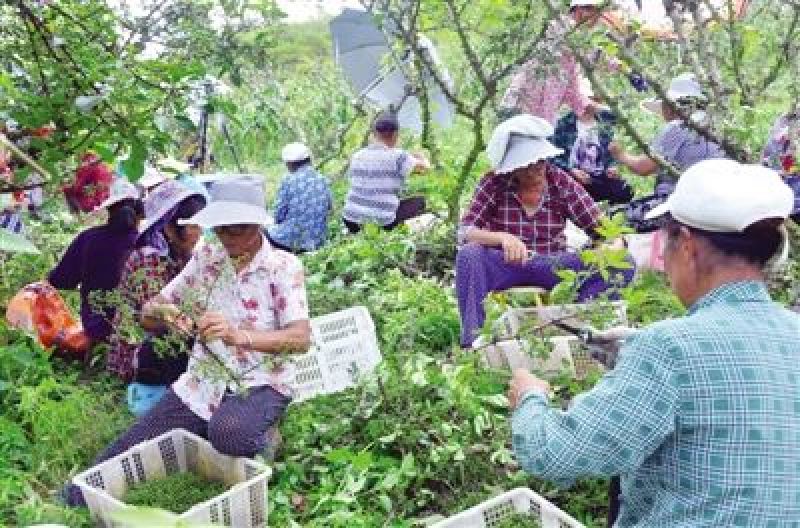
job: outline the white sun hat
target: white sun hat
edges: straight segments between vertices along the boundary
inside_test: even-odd
[[[655,219],[668,213],[677,221],[688,226],[705,231],[723,233],[740,233],[758,221],[774,218],[786,219],[791,214],[794,198],[793,193],[777,172],[763,166],[743,164],[727,159],[713,159],[698,162],[683,173],[667,201],[649,212],[645,219]]]
[[[282,150],[282,160],[285,162],[299,162],[311,158],[311,151],[306,145],[300,142],[295,142],[286,145]]]
[[[146,165],[144,171],[144,175],[136,182],[147,189],[154,187],[167,181],[169,177],[154,166]]]
[[[563,150],[556,147],[546,139],[554,133],[554,127],[546,120],[529,114],[522,114],[513,117],[499,124],[493,132],[487,147],[487,154],[492,164],[495,173],[502,174],[511,172],[519,168],[526,167],[541,160],[556,157],[563,153]]]
[[[165,182],[149,194],[144,203],[145,218],[139,227],[139,232],[143,233],[159,221],[182,201],[191,196],[203,196],[202,192],[198,189],[192,188],[182,182],[170,180]]]
[[[125,179],[118,176],[112,183],[109,192],[109,197],[98,206],[96,210],[107,208],[124,200],[132,199],[136,200],[141,198],[141,193],[138,188]]]
[[[212,228],[220,226],[244,224],[253,224],[268,226],[272,221],[266,210],[265,203],[265,198],[262,179],[246,175],[225,178],[214,183],[210,189],[211,203],[191,218],[184,220],[179,220],[179,224],[190,224],[197,225],[203,228]]]
[[[674,103],[683,99],[696,99],[702,101],[706,101],[707,99],[700,84],[697,81],[693,73],[684,73],[672,79],[669,87],[666,93],[667,98]],[[653,98],[642,101],[640,104],[641,108],[647,111],[660,115],[662,112],[662,100],[657,98]]]

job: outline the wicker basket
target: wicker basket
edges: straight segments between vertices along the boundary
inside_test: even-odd
[[[581,523],[539,495],[527,488],[517,488],[485,502],[440,522],[433,524],[430,528],[493,528],[497,526],[505,519],[515,514],[527,514],[543,528],[586,528]]]
[[[190,471],[208,478],[223,481],[231,487],[225,493],[199,504],[176,516],[176,520],[211,523],[238,528],[259,528],[267,526],[267,481],[271,474],[271,468],[253,460],[223,455],[214,449],[209,442],[185,430],[175,429],[153,439],[138,444],[121,454],[75,476],[73,481],[82,491],[92,517],[98,525],[108,528],[120,528],[127,525],[112,520],[112,513],[130,507],[120,500],[131,487],[140,482],[164,477],[170,474]]]

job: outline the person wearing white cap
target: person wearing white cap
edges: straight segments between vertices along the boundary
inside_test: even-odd
[[[282,180],[275,200],[274,211],[275,223],[267,229],[268,240],[274,247],[295,253],[313,251],[323,246],[327,237],[327,222],[332,208],[333,202],[328,179],[315,170],[311,161],[311,152],[307,146],[302,143],[290,143],[282,149],[282,158],[289,172]]]
[[[267,430],[283,416],[293,394],[292,382],[295,369],[290,356],[309,350],[311,333],[303,267],[296,256],[270,246],[262,231],[269,221],[264,205],[263,180],[246,177],[230,177],[215,183],[211,189],[211,203],[187,220],[178,221],[178,225],[193,225],[213,230],[219,242],[202,245],[180,273],[153,299],[144,305],[142,322],[146,329],[172,327],[197,335],[187,369],[157,403],[98,457],[95,463],[111,458],[137,444],[175,428],[183,428],[208,439],[217,450],[227,455],[252,457],[267,447]],[[67,503],[77,505],[84,503],[81,491],[70,485],[67,491]]]
[[[483,301],[490,292],[507,289],[514,286],[535,286],[551,289],[561,281],[556,272],[564,268],[586,273],[586,267],[577,253],[567,251],[564,231],[568,219],[593,237],[602,219],[601,211],[582,186],[571,176],[553,164],[551,160],[563,152],[545,139],[554,133],[552,127],[545,119],[523,114],[512,118],[496,126],[486,151],[494,169],[480,181],[459,228],[459,248],[456,261],[456,291],[461,319],[461,345],[466,348],[470,347],[484,321]],[[597,296],[616,286],[622,286],[631,280],[634,269],[612,270],[608,282],[598,273],[588,273],[579,282],[577,294],[581,302]]]
[[[793,195],[776,172],[723,159],[699,162],[683,174],[669,200],[650,213],[651,218],[663,216],[668,234],[664,254],[670,286],[689,311],[684,317],[663,321],[639,330],[623,344],[616,366],[566,411],[549,406],[549,384],[524,370],[514,371],[508,395],[512,409],[512,443],[522,469],[561,484],[591,476],[621,475],[621,505],[615,528],[758,526],[788,526],[800,519],[800,441],[800,366],[797,349],[800,338],[800,316],[771,301],[765,282],[765,268],[785,254],[787,239],[784,223],[792,207]]]
[[[670,104],[655,98],[643,101],[641,106],[644,110],[660,115],[666,123],[652,143],[651,150],[665,162],[674,167],[678,175],[699,161],[727,157],[720,146],[702,136],[690,128],[684,121],[680,114],[687,116],[696,123],[702,125],[706,118],[705,109],[708,103],[706,95],[692,73],[684,73],[672,79],[666,94]],[[611,152],[615,159],[638,175],[657,175],[656,186],[665,189],[658,194],[668,194],[677,179],[670,172],[663,170],[657,161],[646,155],[634,155],[627,153],[619,144],[611,144]]]
[[[110,187],[109,196],[96,208],[108,210],[108,219],[106,224],[89,228],[80,233],[71,243],[58,263],[48,275],[48,282],[57,289],[79,289],[81,298],[81,318],[84,330],[94,344],[106,342],[111,332],[111,324],[115,311],[112,307],[99,308],[91,304],[90,297],[95,292],[107,293],[115,289],[119,282],[123,266],[134,245],[138,233],[137,226],[144,213],[139,190],[125,179],[117,178]]]
[[[107,362],[107,369],[132,385],[128,387],[128,401],[131,412],[138,416],[147,411],[186,368],[185,344],[166,343],[174,353],[163,354],[164,350],[155,351],[153,337],[160,332],[145,332],[143,339],[132,336],[139,334],[130,330],[137,327],[144,304],[159,293],[186,265],[201,234],[199,229],[192,225],[180,225],[178,221],[188,219],[205,207],[207,201],[201,190],[173,180],[162,182],[144,201],[145,215],[134,250],[126,261],[118,289],[121,303],[125,305],[125,310],[117,311]]]

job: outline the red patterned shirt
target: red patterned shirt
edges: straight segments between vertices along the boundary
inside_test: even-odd
[[[478,228],[490,231],[510,233],[520,238],[529,249],[539,254],[551,254],[566,250],[565,221],[570,220],[584,231],[591,232],[598,224],[602,215],[597,205],[580,184],[569,175],[554,165],[548,164],[546,176],[547,184],[544,188],[538,209],[530,215],[526,212],[517,194],[518,183],[510,174],[488,173],[480,182],[466,213],[461,220],[460,236],[462,243],[469,228]]]

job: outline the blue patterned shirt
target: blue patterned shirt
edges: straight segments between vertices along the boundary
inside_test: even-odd
[[[788,527],[800,524],[800,317],[771,301],[762,282],[733,282],[717,288],[694,304],[686,317],[660,322],[637,333],[623,348],[618,365],[598,382],[594,389],[580,396],[566,413],[549,407],[543,395],[528,393],[512,417],[513,446],[523,469],[549,479],[566,483],[587,475],[622,475],[622,504],[616,527]]]
[[[332,205],[332,199],[329,182],[310,165],[306,165],[285,176],[280,185],[275,204],[275,225],[269,227],[268,231],[271,239],[285,247],[307,251],[316,250],[324,244],[327,236],[327,221]]]

